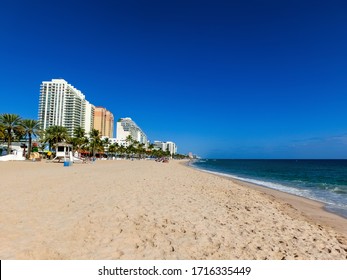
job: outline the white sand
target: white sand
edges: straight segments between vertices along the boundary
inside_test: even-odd
[[[38,162],[1,162],[0,209],[0,259],[347,259],[347,239],[346,220],[321,210],[319,205],[314,203],[304,208],[305,202],[288,195],[294,202],[289,204],[278,198],[276,194],[268,195],[261,189],[249,188],[228,179],[198,171],[173,161],[167,164],[150,161],[98,161],[94,164],[76,164],[71,167],[65,167],[61,164]],[[324,221],[325,214],[329,217]]]

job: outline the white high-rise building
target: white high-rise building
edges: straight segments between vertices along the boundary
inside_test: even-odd
[[[84,94],[82,92],[71,85],[63,79],[52,79],[52,81],[43,81],[40,88],[39,107],[38,118],[42,125],[43,129],[46,129],[51,126],[65,126],[70,136],[73,136],[73,132],[75,128],[80,127],[84,128],[88,134],[93,126],[94,106],[87,101]]]
[[[159,141],[154,141],[154,143],[153,144],[155,149],[160,149],[164,151],[169,151],[171,155],[173,155],[177,153],[177,147],[175,143],[170,141],[165,142]]]
[[[85,101],[85,117],[84,128],[87,135],[89,135],[89,134],[91,130],[94,126],[94,118],[95,106],[90,103],[86,100]]]
[[[146,145],[146,148],[148,143],[148,142],[146,134],[142,131],[140,127],[130,118],[126,117],[128,118],[122,118],[118,120],[117,125],[117,142],[123,144],[121,145],[126,145],[126,141],[128,136],[130,135],[134,141],[137,141]]]
[[[170,152],[171,155],[173,155],[177,153],[177,147],[175,143],[170,141],[168,141],[164,144],[166,144],[166,150]]]

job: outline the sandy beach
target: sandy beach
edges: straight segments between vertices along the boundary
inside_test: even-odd
[[[151,161],[137,161],[121,160],[117,161],[98,161],[94,164],[75,164],[69,168],[59,164],[40,162],[0,162],[1,177],[0,186],[0,259],[140,259],[270,259],[274,260],[289,259],[347,259],[347,220],[333,214],[323,211],[319,203],[254,186],[196,170],[178,161],[163,163]]]

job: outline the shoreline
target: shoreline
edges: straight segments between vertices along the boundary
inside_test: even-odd
[[[289,203],[296,210],[300,212],[301,214],[312,222],[319,224],[321,223],[334,229],[347,236],[347,218],[334,212],[328,211],[325,207],[325,203],[301,196],[285,192],[245,181],[232,178],[226,175],[212,173],[208,171],[203,170],[191,165],[189,161],[182,164],[188,167],[199,171],[205,173],[226,178],[239,185],[257,190],[260,194],[265,195],[270,199],[276,199],[280,200],[284,203]]]
[[[13,259],[102,260],[280,260],[347,260],[347,235],[323,223],[317,223],[307,217],[290,204],[286,202],[227,178],[211,174],[183,165],[184,161],[172,161],[165,163],[144,160],[132,161],[122,161],[99,161],[89,164],[74,164],[66,168],[62,163],[51,164],[43,162],[16,162],[0,163],[2,174],[0,205],[0,258],[7,260]]]

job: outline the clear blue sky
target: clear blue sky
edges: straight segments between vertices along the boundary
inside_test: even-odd
[[[193,152],[203,157],[216,158],[347,158],[347,1],[310,1],[300,0],[246,1],[193,0],[171,1],[134,0],[52,1],[18,0],[14,1],[1,1],[0,34],[0,72],[1,92],[0,113],[16,113],[26,118],[37,118],[39,90],[42,81],[54,78],[63,78],[83,92],[93,105],[107,107],[116,117],[132,117],[145,132],[151,140],[176,141],[180,153]]]

